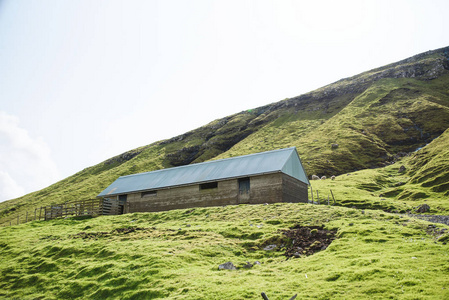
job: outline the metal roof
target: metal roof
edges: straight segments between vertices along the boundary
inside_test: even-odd
[[[244,177],[268,173],[282,172],[295,178],[307,184],[310,184],[295,147],[270,151],[212,161],[210,161],[154,171],[129,175],[120,177],[96,197],[102,197],[141,191],[153,190],[177,186],[202,183],[212,181],[217,181],[226,179]]]

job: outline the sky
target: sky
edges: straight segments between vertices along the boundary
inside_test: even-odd
[[[305,93],[338,80],[430,50],[449,46],[449,1],[427,0],[419,1],[389,0],[357,1],[219,0],[149,0],[145,1],[127,0],[47,0],[25,1],[0,0],[0,202],[41,189],[86,168],[129,150],[184,133],[222,117]]]

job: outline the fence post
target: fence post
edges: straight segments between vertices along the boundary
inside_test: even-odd
[[[333,204],[334,206],[336,203],[332,190],[330,190],[334,203]]]
[[[20,215],[18,215],[17,218],[17,225],[19,225],[19,219]]]
[[[313,193],[313,190],[312,185],[310,185],[311,189],[312,205],[314,201]]]
[[[28,221],[28,210],[26,213],[26,219],[25,223],[29,222]]]

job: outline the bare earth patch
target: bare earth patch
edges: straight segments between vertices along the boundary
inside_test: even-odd
[[[258,248],[267,251],[284,251],[283,255],[287,257],[287,259],[294,258],[298,258],[304,256],[308,256],[325,249],[329,246],[332,241],[336,239],[337,230],[328,230],[318,226],[302,226],[298,224],[288,229],[282,229],[277,232],[281,235],[274,236],[264,241]]]
[[[282,230],[282,235],[286,238],[285,243],[279,250],[284,251],[284,255],[288,259],[292,257],[296,258],[311,255],[322,250],[325,250],[336,237],[336,231],[328,230],[318,226],[304,226],[296,225],[288,230]]]

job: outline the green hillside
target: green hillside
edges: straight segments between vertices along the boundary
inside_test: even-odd
[[[449,126],[449,47],[417,55],[408,59],[341,80],[306,94],[242,112],[217,120],[197,129],[173,138],[135,149],[83,170],[49,187],[16,199],[0,203],[0,224],[7,224],[16,215],[42,206],[76,200],[93,198],[119,176],[221,158],[292,146],[296,146],[309,176],[313,174],[323,176],[340,175],[361,170],[367,170],[365,174],[380,172],[387,173],[394,169],[390,165],[440,136]],[[449,189],[444,180],[447,168],[437,162],[447,160],[447,154],[442,153],[440,157],[434,158],[434,153],[424,148],[407,170],[410,180],[405,187],[386,192],[385,197],[389,203],[388,210],[405,210],[411,204],[406,201],[399,202],[394,200],[409,200],[406,193],[410,192],[415,201],[436,196],[439,200]],[[361,199],[348,199],[337,192],[337,198],[343,206]],[[448,211],[448,205],[441,200],[433,212]],[[377,182],[371,177],[366,179],[387,188],[390,183]],[[420,197],[420,188],[426,189],[424,197]],[[379,197],[374,192],[368,191],[371,197]],[[440,147],[446,147],[447,141],[443,140]],[[412,185],[418,187],[416,191],[412,189]],[[435,167],[427,166],[427,161]]]
[[[156,213],[140,213],[84,219],[76,218],[32,222],[16,226],[0,228],[0,298],[7,299],[262,299],[259,294],[264,291],[272,300],[288,299],[297,293],[299,299],[446,299],[449,295],[449,244],[448,226],[430,223],[376,210],[359,210],[340,207],[280,203],[267,205],[246,205],[180,210]],[[232,261],[238,270],[219,270],[219,265]]]
[[[322,199],[327,197],[331,189],[336,196],[338,204],[352,207],[380,209],[387,211],[413,212],[419,205],[426,204],[430,206],[430,213],[449,215],[449,129],[422,149],[409,154],[394,164],[381,168],[363,170],[338,176],[333,180],[328,179],[311,181],[312,188],[322,192]]]

